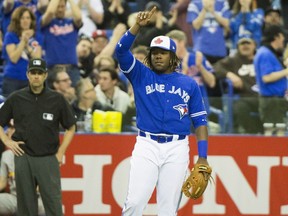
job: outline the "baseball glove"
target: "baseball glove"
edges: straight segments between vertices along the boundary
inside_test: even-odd
[[[184,183],[182,187],[182,191],[188,198],[197,199],[200,197],[201,197],[205,190],[211,177],[212,169],[209,165],[203,164],[195,164],[191,171],[191,173],[190,175]],[[191,193],[190,191],[191,188]]]

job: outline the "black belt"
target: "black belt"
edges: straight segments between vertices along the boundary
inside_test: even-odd
[[[145,137],[149,137],[149,135],[150,135],[150,138],[155,141],[159,143],[165,143],[173,141],[173,137],[174,137],[173,135],[169,136],[170,135],[154,135],[150,134],[148,135],[147,136],[145,132],[140,130],[139,132],[139,136]],[[178,138],[175,140],[182,140],[186,138],[186,135],[178,135]]]

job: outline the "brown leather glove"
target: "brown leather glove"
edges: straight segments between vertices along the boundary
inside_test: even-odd
[[[211,177],[212,169],[209,165],[201,164],[195,164],[191,171],[191,173],[189,177],[187,178],[182,187],[182,191],[188,198],[197,199],[200,197],[201,197],[205,190]],[[192,189],[190,193],[190,191],[191,187]]]

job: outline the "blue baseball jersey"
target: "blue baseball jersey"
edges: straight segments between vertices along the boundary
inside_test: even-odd
[[[116,47],[116,56],[121,70],[129,80],[133,87],[135,98],[137,126],[140,130],[147,131],[153,133],[160,133],[184,135],[190,135],[191,123],[197,128],[201,125],[207,125],[207,113],[205,109],[201,93],[197,84],[192,78],[177,72],[173,72],[170,74],[158,74],[156,73],[136,59],[129,50],[135,38],[128,30],[121,39]]]

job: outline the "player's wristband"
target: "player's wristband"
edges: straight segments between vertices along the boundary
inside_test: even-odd
[[[197,142],[198,146],[198,153],[199,157],[207,158],[208,143],[207,140],[201,140]]]

